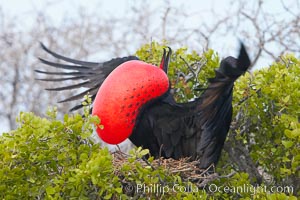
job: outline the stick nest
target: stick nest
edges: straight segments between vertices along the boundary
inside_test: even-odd
[[[203,187],[209,182],[218,178],[218,174],[215,173],[215,169],[213,165],[204,170],[199,168],[197,165],[199,164],[199,160],[191,161],[188,157],[177,160],[170,158],[167,159],[162,157],[154,160],[150,164],[147,159],[136,159],[137,162],[140,162],[143,167],[150,167],[154,170],[161,167],[170,175],[179,175],[183,181],[187,182],[188,181],[195,183],[199,187]],[[129,155],[124,153],[120,151],[117,151],[112,154],[113,156],[113,164],[116,170],[115,172],[119,177],[122,176],[121,168],[128,161]]]

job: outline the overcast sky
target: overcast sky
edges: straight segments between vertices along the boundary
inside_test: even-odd
[[[32,23],[33,17],[36,12],[43,10],[44,14],[45,14],[53,19],[54,23],[58,23],[67,16],[77,16],[78,6],[88,11],[97,11],[99,15],[110,16],[120,16],[125,15],[129,8],[137,2],[142,0],[1,0],[0,5],[6,14],[10,16],[18,16],[20,25],[28,24]],[[213,8],[218,14],[223,12],[232,6],[229,0],[169,0],[170,4],[175,7],[183,8],[191,13],[201,12],[202,13],[210,13]],[[281,4],[281,0],[264,0],[264,7],[272,13],[282,13],[283,12]],[[150,0],[151,4],[154,7],[164,6],[163,0]],[[284,0],[288,6],[295,4],[295,0]],[[196,15],[195,18],[191,18],[187,23],[195,23],[199,20]],[[259,0],[248,0],[255,2]]]
[[[90,13],[94,12],[94,13],[104,17],[114,16],[118,17],[126,15],[128,10],[137,2],[141,2],[143,0],[0,0],[0,23],[3,17],[15,18],[16,22],[20,29],[25,29],[34,25],[34,21],[36,16],[36,13],[42,11],[49,19],[53,25],[62,23],[65,18],[74,18],[78,17],[78,8],[80,7]],[[212,8],[216,12],[221,14],[231,7],[230,0],[171,0],[169,1],[172,6],[181,8],[186,10],[190,13],[201,13],[203,18],[210,21]],[[265,10],[271,13],[284,16],[284,10],[282,9],[281,0],[264,0],[264,4]],[[223,42],[215,42],[210,46],[217,51],[222,51],[220,46],[227,45],[238,44],[237,38],[229,41],[223,38],[222,37]],[[199,21],[199,15],[195,15],[195,17],[191,17],[187,22],[186,20],[187,25],[191,27],[196,26]],[[152,0],[150,5],[156,8],[165,5],[163,0]],[[284,0],[285,4],[291,7],[298,5],[300,0]],[[262,60],[260,64],[262,66],[267,66],[271,62],[267,60]],[[0,132],[7,131],[4,125],[0,124]],[[255,2],[259,0],[249,0],[249,2]],[[205,18],[206,14],[210,17]],[[236,52],[235,49],[232,53]]]
[[[95,13],[95,15],[106,17],[114,16],[118,17],[128,15],[128,12],[132,6],[138,2],[144,2],[141,0],[2,0],[0,2],[0,6],[5,17],[16,17],[17,24],[22,29],[26,29],[26,27],[34,26],[37,13],[42,11],[47,18],[54,26],[62,23],[64,19],[69,18],[75,19],[79,17],[78,10],[79,7],[88,13]],[[179,8],[187,12],[192,15],[185,22],[185,27],[199,27],[199,20],[204,20],[209,23],[214,17],[211,11],[214,10],[219,15],[226,15],[228,11],[233,7],[231,0],[168,0],[173,7]],[[228,53],[234,54],[239,46],[238,45],[238,37],[229,34],[228,38],[221,38],[223,42],[217,41],[212,43],[210,47],[219,52],[226,52],[223,48],[227,49],[230,48],[234,50]],[[264,11],[280,16],[284,16],[285,12],[282,8],[281,0],[264,0],[263,3]],[[161,0],[151,0],[151,7],[156,8],[165,7],[165,1]],[[292,7],[297,2],[300,0],[284,0],[285,4]],[[255,5],[258,0],[249,0],[249,5]],[[261,65],[265,66],[268,62],[261,61]]]

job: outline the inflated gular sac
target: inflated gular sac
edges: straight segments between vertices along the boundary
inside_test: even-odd
[[[112,144],[118,144],[128,138],[131,134],[135,126],[138,115],[143,107],[146,103],[161,96],[167,92],[169,88],[169,80],[165,72],[161,69],[153,65],[140,61],[135,60],[126,62],[117,67],[105,80],[101,86],[97,94],[94,102],[92,114],[98,116],[101,120],[101,124],[104,128],[97,127],[96,131],[100,138],[107,143]]]

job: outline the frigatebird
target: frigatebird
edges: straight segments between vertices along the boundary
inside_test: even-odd
[[[90,94],[93,101],[93,107],[92,114],[99,117],[103,126],[96,128],[98,134],[106,143],[117,144],[129,138],[133,144],[149,150],[152,156],[178,159],[184,157],[188,157],[192,160],[199,160],[198,168],[204,169],[217,164],[232,120],[232,102],[234,82],[240,76],[245,73],[250,65],[250,60],[243,43],[240,49],[238,59],[230,56],[222,60],[219,67],[215,72],[215,77],[208,80],[208,86],[199,97],[190,102],[182,103],[177,103],[170,91],[170,83],[167,74],[172,49],[164,49],[161,63],[159,67],[141,61],[135,56],[115,58],[105,62],[89,62],[72,59],[56,53],[48,49],[45,45],[41,44],[42,49],[55,58],[65,62],[58,63],[39,58],[41,62],[47,65],[69,71],[54,72],[34,70],[39,73],[60,76],[60,78],[44,78],[38,80],[59,82],[69,80],[82,80],[79,84],[47,89],[56,91],[69,90],[79,88],[86,88],[83,92],[60,101],[64,102],[82,99],[84,95]],[[82,108],[82,103],[70,109],[72,111]]]

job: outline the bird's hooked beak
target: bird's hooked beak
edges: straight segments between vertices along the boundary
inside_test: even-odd
[[[170,47],[166,47],[168,48],[168,52],[167,53],[165,47],[163,50],[163,54],[162,59],[160,64],[160,68],[167,74],[168,72],[168,68],[170,60],[171,55],[172,53],[172,49]]]

